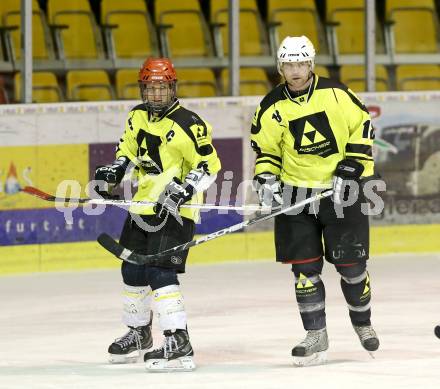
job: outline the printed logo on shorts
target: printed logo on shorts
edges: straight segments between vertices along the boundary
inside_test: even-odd
[[[177,256],[172,256],[171,258],[171,262],[174,264],[179,265],[177,264],[182,264],[183,261],[182,258],[181,258]]]

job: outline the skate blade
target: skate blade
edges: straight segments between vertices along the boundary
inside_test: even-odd
[[[146,361],[146,370],[149,372],[174,372],[172,371],[184,372],[193,371],[196,367],[192,357],[188,356],[187,357],[183,357],[171,360],[159,359],[151,359]]]
[[[327,363],[327,352],[325,351],[321,351],[323,352],[318,352],[313,354],[309,356],[303,357],[293,356],[293,362],[296,366],[301,367],[318,365]]]
[[[375,358],[374,352],[370,351],[367,350],[369,354],[372,359],[376,359]]]
[[[138,351],[125,355],[111,354],[109,354],[109,358],[108,360],[110,364],[125,364],[138,363],[143,362],[144,354],[148,351],[146,350],[142,350],[140,355]]]

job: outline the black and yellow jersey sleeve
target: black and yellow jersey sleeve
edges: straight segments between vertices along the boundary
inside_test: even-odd
[[[137,166],[138,189],[133,198],[134,200],[156,202],[160,194],[168,183],[175,177],[183,181],[191,169],[203,168],[210,174],[214,175],[221,169],[221,164],[216,151],[212,143],[212,127],[196,114],[180,106],[177,100],[162,118],[151,118],[143,105],[136,106],[128,115],[123,135],[119,142],[116,153],[116,157],[126,156]],[[198,209],[181,208],[180,214],[184,217],[196,220],[198,216]],[[130,212],[141,214],[154,214],[152,207],[140,206],[131,206]],[[203,201],[203,193],[197,193],[190,202],[196,203]]]
[[[354,92],[347,88],[346,90],[336,90],[336,94],[341,101],[340,104],[346,107],[346,118],[349,131],[349,138],[345,148],[345,152],[346,158],[354,159],[363,164],[364,168],[363,177],[368,177],[374,175],[374,163],[372,151],[374,138],[374,129],[371,123],[371,119],[368,111]]]
[[[251,145],[256,154],[255,169],[255,174],[259,174],[265,172],[274,174],[278,176],[282,168],[282,152],[281,145],[283,130],[281,122],[282,120],[276,107],[277,101],[284,99],[279,86],[269,94],[260,104],[256,111],[252,122],[251,133]]]
[[[189,164],[190,170],[202,168],[211,175],[216,174],[221,168],[221,164],[216,151],[212,143],[212,126],[201,118],[195,113],[180,107],[180,109],[175,111],[167,117],[174,121],[176,125],[180,127],[180,131],[187,136],[187,147],[182,148],[182,152],[183,160]]]
[[[135,114],[140,112],[145,112],[143,106],[139,105],[132,109],[129,113],[125,123],[124,132],[122,136],[119,141],[116,151],[116,159],[122,156],[129,157],[130,161],[137,165],[138,161],[137,162],[138,148],[139,146],[136,140],[135,134],[138,132],[134,130],[133,122]]]
[[[374,135],[370,117],[366,108],[354,93],[341,83],[315,75],[308,90],[294,97],[285,85],[280,85],[273,89],[261,102],[254,116],[251,129],[251,146],[256,153],[255,174],[269,172],[278,175],[284,183],[294,186],[316,188],[330,188],[334,172],[339,161],[348,158],[356,159],[364,165],[363,177],[373,175],[374,163],[372,156],[372,147]]]

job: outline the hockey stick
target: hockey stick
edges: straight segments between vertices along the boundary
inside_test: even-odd
[[[170,255],[190,248],[236,231],[263,221],[268,220],[274,217],[291,211],[330,196],[333,194],[333,190],[326,190],[309,198],[287,207],[281,209],[267,215],[263,215],[231,226],[201,237],[197,239],[174,247],[155,254],[140,254],[126,248],[119,244],[110,236],[106,233],[100,234],[97,240],[100,245],[118,258],[136,265],[141,265],[145,264],[158,266],[162,265],[170,265],[169,261],[177,265],[181,259],[177,256],[165,261],[159,258]]]
[[[144,201],[138,201],[114,199],[109,199],[99,198],[95,199],[91,198],[61,198],[44,192],[34,187],[27,186],[21,189],[21,191],[28,194],[46,201],[66,203],[70,202],[82,204],[109,205],[128,207],[133,205],[142,206],[153,206],[157,203]],[[239,211],[247,211],[251,212],[258,211],[262,211],[266,209],[258,205],[251,205],[237,206],[227,205],[205,204],[184,204],[180,206],[184,208],[209,209]]]

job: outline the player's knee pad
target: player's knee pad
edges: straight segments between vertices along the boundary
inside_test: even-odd
[[[338,272],[342,277],[347,279],[347,282],[352,283],[356,283],[360,281],[355,282],[357,278],[361,277],[363,274],[365,277],[366,269],[366,261],[361,261],[361,262],[351,265],[340,266],[336,265],[336,269]],[[354,281],[349,281],[353,279]]]
[[[123,323],[129,326],[135,327],[144,326],[150,322],[151,322],[151,308],[152,292],[150,287],[140,286],[132,286],[124,284],[122,296],[123,296]]]
[[[292,263],[292,272],[296,275],[294,276],[299,278],[300,274],[309,275],[321,274],[323,266],[323,261],[322,257],[320,257],[315,260],[311,262],[296,263]]]
[[[132,286],[142,287],[143,286],[147,286],[148,284],[147,276],[146,271],[146,265],[139,266],[128,262],[122,261],[121,272],[124,284]]]
[[[176,270],[170,268],[154,267],[149,267],[146,269],[147,275],[148,283],[151,287],[153,291],[170,285],[179,285],[179,282],[177,276]]]
[[[186,329],[187,319],[184,304],[183,297],[181,293],[179,285],[169,285],[157,289],[153,289],[153,292],[155,308],[159,320],[159,324],[162,331],[178,329]]]

